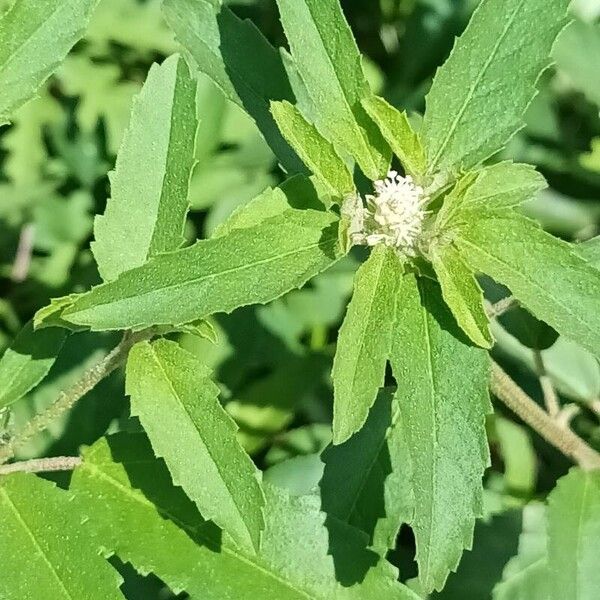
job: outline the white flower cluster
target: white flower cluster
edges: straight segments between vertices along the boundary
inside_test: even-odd
[[[427,212],[424,208],[428,200],[422,187],[415,184],[410,176],[402,177],[395,171],[390,171],[386,180],[374,182],[375,194],[366,196],[366,208],[358,195],[348,198],[344,204],[342,212],[350,218],[349,236],[352,243],[373,246],[381,243],[393,247],[406,256],[415,256],[417,246]]]

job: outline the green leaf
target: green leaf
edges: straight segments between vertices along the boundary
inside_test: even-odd
[[[95,219],[95,241],[91,246],[101,274],[106,281],[114,280],[122,273],[146,263],[151,256],[179,248],[183,243],[183,230],[188,207],[188,186],[194,163],[194,145],[198,123],[196,115],[196,86],[183,59],[174,54],[160,66],[153,65],[141,92],[135,99],[130,124],[117,158],[116,169],[111,175],[112,197],[108,202],[105,214]]]
[[[0,17],[0,125],[7,123],[12,113],[33,96],[42,84],[56,69],[72,47],[82,36],[98,0],[46,0],[42,2],[35,0],[18,0]]]
[[[407,275],[398,295],[398,310],[390,360],[398,386],[398,404],[413,466],[413,488],[415,496],[415,515],[410,523],[415,533],[420,582],[426,591],[442,588],[450,570],[456,570],[463,550],[471,546],[475,519],[482,514],[482,475],[489,462],[484,416],[491,410],[488,393],[489,361],[487,353],[466,343],[443,302],[438,286],[429,280],[416,280],[414,276]]]
[[[306,281],[332,264],[339,258],[337,247],[337,218],[332,214],[310,210],[298,211],[290,209],[279,216],[266,220],[255,227],[236,230],[225,236],[214,239],[200,241],[188,248],[158,256],[145,265],[125,273],[114,282],[102,285],[79,297],[61,314],[66,321],[100,330],[142,328],[154,325],[177,325],[190,322],[217,312],[227,312],[244,305],[269,302],[293,288],[302,286]]]
[[[382,390],[370,413],[365,425],[344,444],[329,447],[321,454],[326,467],[320,484],[322,508],[326,513],[367,533],[370,538],[370,546],[381,555],[394,546],[401,524],[411,521],[414,508],[413,492],[411,484],[411,467],[405,432],[396,401],[389,390]]]
[[[18,400],[26,394],[45,377],[54,363],[68,334],[64,329],[50,328],[34,331],[32,322],[29,322],[15,339],[13,343],[5,352],[0,361],[0,411]]]
[[[190,498],[195,502],[205,518],[212,520],[232,536],[240,546],[258,549],[261,531],[264,525],[262,514],[264,499],[257,470],[236,439],[237,427],[218,401],[219,389],[210,378],[210,370],[175,342],[159,340],[153,343],[142,342],[134,346],[128,359],[126,392],[131,398],[131,414],[138,417],[149,437],[156,455],[164,459],[172,475],[174,483],[181,486]]]
[[[430,258],[439,280],[444,300],[449,307],[457,322],[462,329],[476,345],[489,349],[494,343],[484,305],[483,293],[472,271],[465,263],[456,249],[452,244],[431,248]]]
[[[382,134],[394,153],[399,159],[404,168],[406,173],[418,179],[425,172],[426,166],[425,153],[418,134],[413,129],[408,119],[406,112],[400,112],[381,97],[372,95],[362,99],[362,105],[379,128]]]
[[[362,427],[375,400],[379,389],[384,384],[385,370],[390,350],[395,313],[395,299],[401,284],[403,267],[395,250],[380,244],[356,273],[354,293],[339,333],[332,374],[334,390],[333,444],[343,443]]]
[[[556,37],[566,23],[565,16],[569,0],[482,0],[463,35],[459,38],[447,62],[438,70],[427,98],[427,105],[421,134],[427,155],[428,174],[434,174],[440,171],[448,175],[455,175],[478,164],[498,151],[523,124],[522,116],[535,94],[535,85],[540,74],[549,64],[549,56]]]
[[[390,150],[376,126],[361,105],[361,99],[371,93],[362,69],[361,58],[350,28],[344,17],[338,0],[277,0],[283,25],[297,69],[320,119],[316,124],[330,135],[333,142],[355,159],[367,177],[373,180],[379,179],[387,172],[390,160]]]
[[[600,587],[600,571],[598,567],[598,557],[600,553],[600,473],[596,471],[586,472],[574,468],[569,474],[560,480],[548,499],[548,571],[550,579],[551,599],[562,600],[568,598],[574,600],[593,600],[597,598]]]
[[[583,258],[595,267],[600,269],[600,236],[597,236],[574,247],[574,250]]]
[[[549,581],[546,559],[546,521],[544,505],[538,503],[531,503],[524,508],[523,515],[523,521],[522,532],[519,539],[519,547],[518,554],[508,562],[504,570],[502,581],[495,586],[493,593],[494,600],[549,600],[550,596]]]
[[[71,600],[85,598],[91,600],[115,600],[124,598],[118,589],[121,579],[117,572],[91,547],[90,540],[81,528],[80,515],[76,512],[68,494],[56,488],[54,484],[31,474],[17,473],[0,477],[0,561],[2,565],[3,575],[0,579],[0,596],[4,600],[19,600],[41,598],[56,600]]]
[[[223,92],[228,99],[245,109],[253,119],[285,169],[292,173],[305,171],[303,164],[282,137],[269,109],[269,101],[274,100],[294,101],[294,95],[280,53],[273,48],[251,21],[239,19],[227,6],[222,6],[220,1],[210,0],[164,0],[163,9],[167,21],[177,38],[199,70],[207,75]]]
[[[455,242],[464,259],[472,268],[488,275],[509,288],[518,300],[536,317],[552,326],[556,331],[580,344],[600,357],[600,328],[598,324],[598,299],[600,295],[600,273],[575,253],[573,246],[552,236],[544,231],[535,223],[516,213],[492,214],[480,213],[476,218],[472,215],[469,221],[459,228]]]
[[[438,235],[446,238],[447,229],[477,219],[480,213],[492,211],[502,212],[519,206],[532,198],[547,185],[543,177],[532,166],[507,162],[503,162],[484,168],[477,172],[465,175],[445,198],[444,203],[437,216],[435,225]]]
[[[243,229],[258,225],[267,219],[280,215],[290,208],[323,210],[324,208],[310,179],[303,175],[295,175],[284,182],[277,188],[269,188],[246,204],[237,208],[226,221],[219,225],[215,230],[212,237],[220,237],[227,234],[236,229]]]
[[[352,175],[346,165],[337,153],[332,143],[323,137],[312,123],[307,121],[299,110],[288,102],[271,102],[271,111],[284,137],[304,162],[314,175],[320,179],[334,196],[343,197],[353,192],[355,188]]]
[[[96,545],[107,554],[115,553],[143,573],[153,572],[175,591],[186,590],[191,596],[208,600],[252,600],[265,597],[281,600],[381,600],[419,600],[416,595],[396,581],[397,571],[382,559],[368,570],[362,582],[346,588],[337,582],[337,566],[329,554],[330,535],[324,524],[325,515],[319,511],[319,500],[317,496],[294,497],[272,486],[265,486],[266,500],[265,523],[260,552],[256,557],[235,546],[210,523],[204,523],[180,489],[170,486],[164,467],[152,457],[151,451],[143,445],[143,436],[120,435],[99,442],[84,454],[84,464],[75,472],[71,489],[75,494],[75,503],[91,517],[81,526],[93,536]],[[352,532],[346,529],[347,550],[351,548]],[[364,560],[364,548],[360,553],[356,550],[346,561],[358,556]]]

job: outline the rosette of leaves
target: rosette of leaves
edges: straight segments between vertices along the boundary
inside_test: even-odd
[[[360,55],[337,0],[277,0],[290,51],[274,49],[253,26],[213,0],[165,0],[165,15],[184,51],[152,69],[138,99],[111,179],[112,193],[105,214],[96,218],[93,251],[104,283],[85,293],[58,299],[37,314],[35,326],[127,332],[127,393],[154,452],[164,462],[177,489],[151,491],[161,467],[148,467],[144,437],[129,436],[125,447],[104,439],[85,455],[71,489],[91,540],[107,555],[114,552],[143,572],[153,571],[174,588],[213,598],[415,598],[384,558],[403,522],[415,531],[420,589],[440,589],[472,540],[474,523],[482,511],[482,477],[489,461],[484,419],[491,409],[488,392],[492,338],[477,274],[484,273],[506,286],[533,315],[598,356],[600,335],[596,320],[600,273],[572,248],[520,214],[518,207],[546,185],[529,165],[489,162],[518,129],[557,36],[565,24],[566,0],[484,0],[434,80],[420,131],[414,131],[407,116],[372,93],[362,71]],[[357,193],[355,170],[376,182],[388,173],[393,156],[430,198],[417,256],[406,256],[385,245],[377,245],[356,273],[354,293],[339,335],[333,373],[334,393],[333,445],[326,450],[321,496],[327,520],[310,495],[295,500],[266,485],[235,439],[235,427],[223,410],[207,367],[172,341],[152,338],[195,326],[211,315],[274,300],[332,266],[349,251],[348,220],[339,213],[344,199]],[[225,94],[250,114],[295,184],[272,188],[236,212],[210,238],[182,248],[197,123],[193,74],[196,68],[208,75]],[[19,391],[30,366],[38,380],[46,362],[33,355],[21,359]],[[16,503],[27,480],[20,478],[4,493],[7,505]],[[190,566],[173,564],[163,546],[178,548]],[[396,384],[393,397],[382,391],[389,362]],[[367,482],[375,485],[384,507],[369,502]],[[209,519],[225,532],[220,539],[205,519]]]

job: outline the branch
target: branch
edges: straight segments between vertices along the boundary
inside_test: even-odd
[[[563,426],[552,418],[510,378],[498,364],[494,362],[492,368],[491,389],[495,396],[531,427],[549,443],[576,462],[582,469],[588,470],[600,469],[600,454],[591,447],[570,429]]]
[[[547,412],[553,419],[557,419],[561,412],[560,403],[552,382],[546,370],[542,354],[540,350],[534,350],[533,352],[536,371],[542,390]]]
[[[101,381],[122,365],[126,360],[130,350],[137,342],[152,336],[152,329],[136,333],[127,332],[120,343],[102,360],[87,371],[79,381],[66,391],[60,393],[56,400],[44,411],[34,417],[6,444],[0,447],[0,465],[13,458],[17,450],[26,443],[35,435],[44,430],[59,417],[72,408],[76,403],[80,399],[97,385]]]
[[[70,471],[81,465],[82,461],[81,457],[57,457],[53,458],[44,458],[18,462],[6,465],[0,465],[0,476],[18,472],[36,473],[40,472],[63,471]]]

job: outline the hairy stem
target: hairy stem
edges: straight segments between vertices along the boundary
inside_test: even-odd
[[[6,465],[0,465],[0,476],[18,472],[24,472],[33,473],[57,471],[67,471],[72,470],[79,466],[82,462],[81,457],[54,457],[52,458],[44,458],[18,462]]]
[[[541,351],[537,350],[534,350],[534,360],[537,373],[540,382],[547,411],[552,418],[556,419],[559,415],[561,411],[560,403],[552,382],[546,370]]]
[[[126,332],[120,343],[102,360],[91,368],[69,389],[60,393],[56,400],[44,411],[34,417],[14,436],[4,446],[0,446],[0,465],[14,457],[16,451],[38,433],[44,430],[58,418],[73,407],[76,403],[80,399],[97,385],[101,381],[122,365],[126,360],[129,352],[135,343],[151,336],[150,330],[137,333]]]
[[[491,389],[495,396],[531,427],[549,443],[576,462],[584,470],[600,469],[600,454],[593,449],[570,429],[565,427],[550,416],[511,379],[498,364],[494,362],[492,369]]]
[[[503,299],[494,304],[487,303],[486,311],[489,318],[496,318],[501,316],[508,312],[513,308],[519,305],[518,301],[512,296]]]

